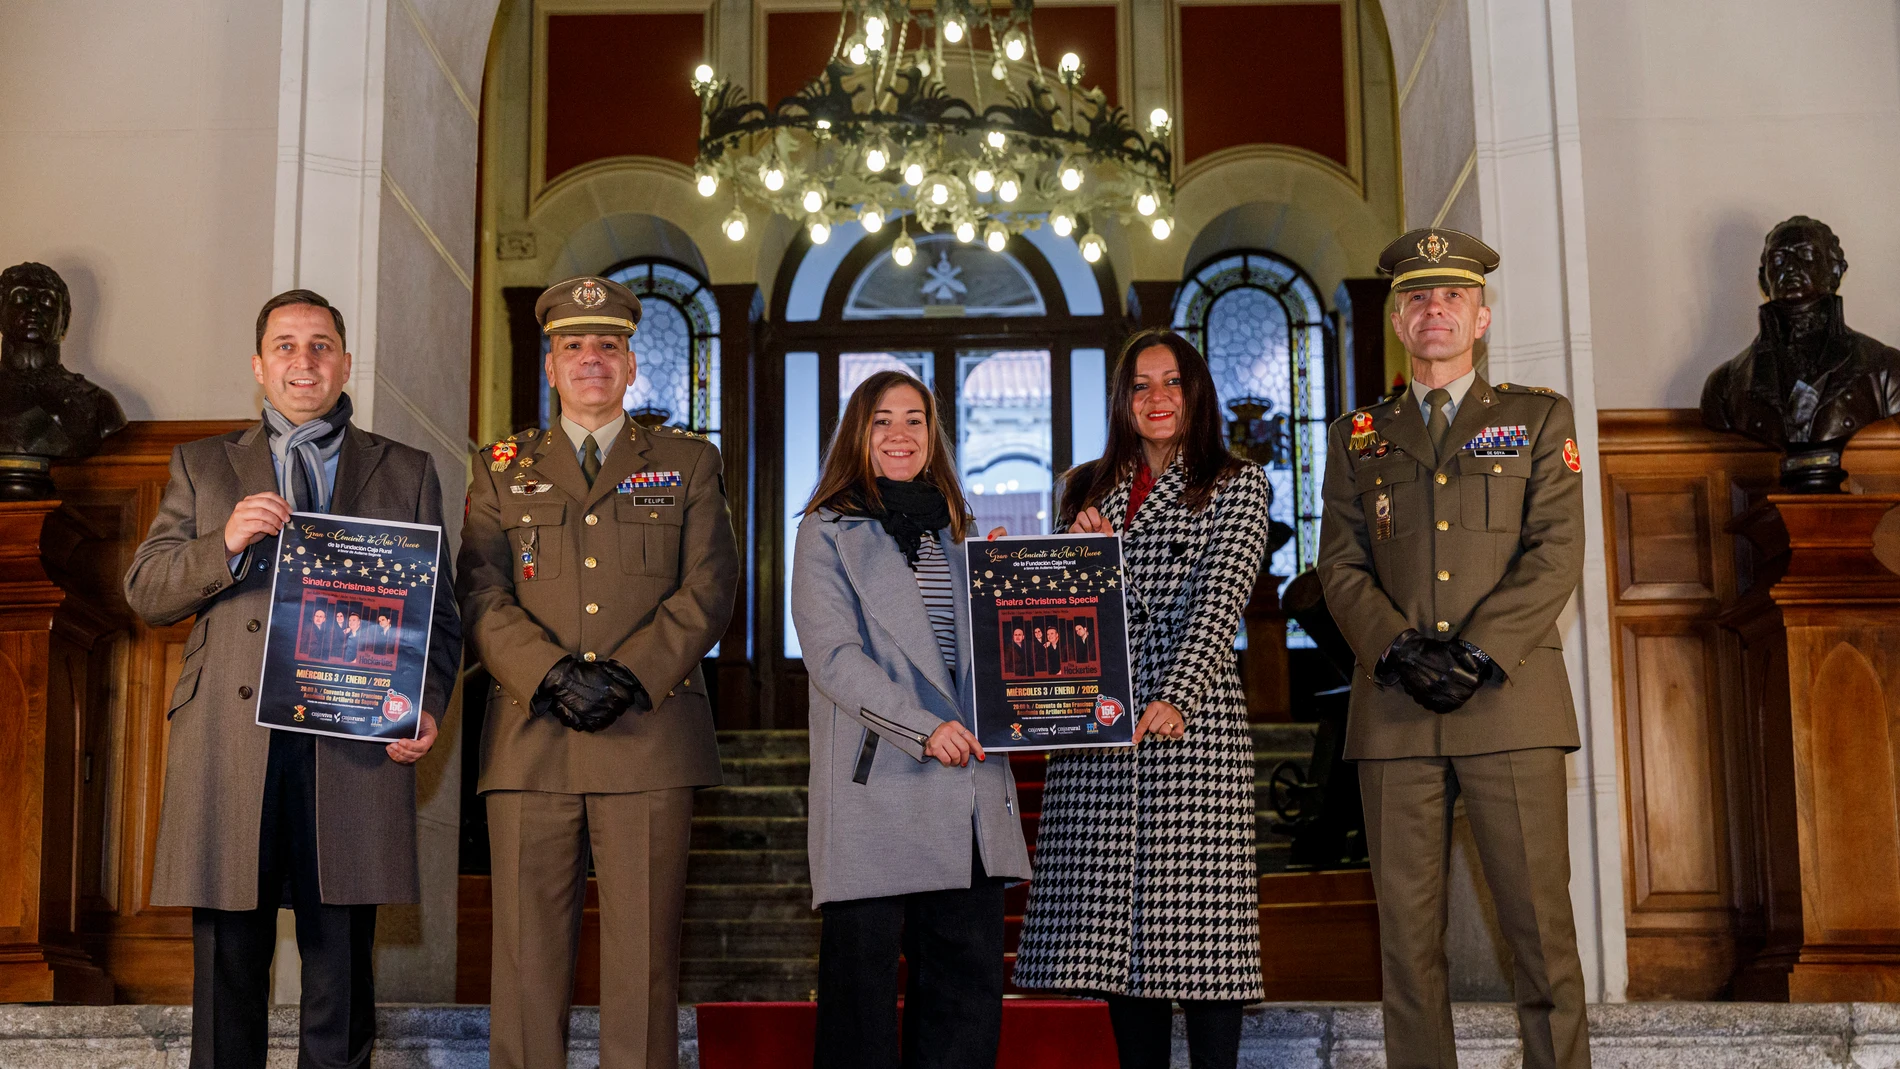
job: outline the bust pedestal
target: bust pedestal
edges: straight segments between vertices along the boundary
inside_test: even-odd
[[[1763,866],[1763,950],[1737,979],[1738,996],[1771,995],[1785,981],[1785,997],[1796,1002],[1900,1001],[1900,634],[1900,578],[1876,557],[1875,530],[1900,501],[1898,494],[1773,495],[1736,524],[1780,572],[1764,596],[1748,597],[1725,618],[1749,646],[1753,783],[1758,817],[1769,831]]]
[[[86,537],[85,521],[54,499],[28,502],[0,501],[0,1002],[112,1002],[114,986],[81,947],[76,925],[81,869],[87,866],[78,816],[92,771],[90,754],[84,752],[82,726],[93,690],[92,649],[107,626],[95,613],[73,602],[49,573],[43,557],[57,560]]]

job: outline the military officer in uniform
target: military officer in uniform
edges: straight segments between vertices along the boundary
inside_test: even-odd
[[[727,627],[735,596],[738,562],[716,448],[700,436],[669,428],[647,430],[628,419],[621,402],[637,371],[630,342],[642,314],[637,296],[610,280],[585,276],[559,283],[540,297],[535,313],[551,343],[545,373],[561,399],[555,426],[514,436],[483,451],[473,477],[458,569],[469,638],[491,675],[478,786],[488,805],[493,880],[492,1063],[498,1069],[549,1069],[566,1065],[566,1025],[590,856],[598,881],[601,945],[600,1065],[606,1069],[676,1065],[678,959],[693,789],[722,782],[702,661]]]
[[[1473,369],[1473,346],[1490,324],[1483,287],[1499,256],[1474,237],[1438,227],[1405,234],[1386,249],[1379,265],[1394,281],[1393,327],[1411,357],[1412,385],[1397,396],[1344,416],[1331,427],[1318,570],[1331,612],[1356,655],[1345,756],[1358,762],[1381,931],[1386,1055],[1390,1069],[1446,1069],[1457,1066],[1444,949],[1448,848],[1453,803],[1462,798],[1502,930],[1515,958],[1514,987],[1527,1069],[1585,1069],[1589,1064],[1583,985],[1570,899],[1564,754],[1580,746],[1556,620],[1581,579],[1585,536],[1581,468],[1570,402],[1547,388],[1488,383]]]

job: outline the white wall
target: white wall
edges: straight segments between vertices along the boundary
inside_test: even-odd
[[[31,0],[0,5],[0,266],[36,259],[58,269],[72,290],[76,310],[65,348],[65,363],[115,393],[130,419],[204,419],[255,416],[260,398],[248,366],[256,310],[271,293],[273,208],[281,20],[278,4],[259,0]]]
[[[1605,409],[1696,406],[1705,375],[1748,343],[1756,331],[1756,266],[1763,236],[1774,223],[1796,213],[1821,218],[1841,237],[1850,265],[1842,289],[1849,324],[1892,344],[1900,342],[1900,304],[1890,296],[1900,281],[1900,12],[1891,0],[1733,0],[1719,5],[1648,0],[1589,0],[1574,7],[1592,312],[1599,405]]]

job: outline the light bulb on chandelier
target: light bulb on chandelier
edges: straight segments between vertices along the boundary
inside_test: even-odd
[[[696,189],[702,197],[712,197],[717,191],[719,183],[716,174],[702,166],[696,173],[695,182]]]
[[[1105,243],[1099,235],[1091,231],[1083,236],[1079,244],[1081,253],[1084,258],[1088,263],[1093,264],[1100,261],[1105,251]]]
[[[802,206],[807,213],[815,213],[824,207],[826,196],[822,188],[813,185],[807,187],[802,196],[801,202]]]
[[[866,149],[864,161],[867,170],[873,174],[882,173],[888,165],[889,159],[887,150],[880,144],[874,144]]]
[[[1143,217],[1152,216],[1157,209],[1158,205],[1157,199],[1152,190],[1144,189],[1135,196],[1134,206],[1137,213]]]
[[[987,226],[985,232],[985,241],[987,246],[991,251],[999,253],[1003,252],[1007,244],[1008,236],[1007,230],[1000,222],[993,220]]]
[[[1012,29],[1004,37],[1004,54],[1013,62],[1022,60],[1026,53],[1026,41],[1021,31]]]
[[[904,182],[914,188],[921,187],[925,173],[925,169],[921,161],[911,160],[905,167],[903,173]]]
[[[808,232],[811,242],[816,245],[821,245],[826,243],[831,235],[831,227],[821,214],[813,218],[809,225]]]
[[[1172,234],[1174,225],[1172,220],[1166,217],[1161,217],[1154,220],[1151,226],[1151,232],[1156,240],[1167,240]]]
[[[747,232],[747,218],[741,209],[735,208],[722,225],[722,230],[729,239],[734,242],[742,241],[745,237]]]
[[[1059,177],[1060,184],[1064,190],[1073,192],[1079,189],[1083,182],[1083,174],[1079,167],[1072,161],[1065,161],[1060,168]]]
[[[1050,214],[1050,224],[1052,229],[1058,236],[1067,237],[1073,232],[1075,224],[1074,216],[1064,209],[1058,209]]]
[[[1005,203],[1014,203],[1018,198],[1021,191],[1020,179],[1013,170],[1006,170],[997,175],[996,194],[999,200]]]
[[[954,231],[956,237],[959,242],[966,244],[973,242],[977,235],[976,227],[972,221],[965,219],[957,222]]]
[[[776,192],[784,188],[786,178],[783,169],[774,164],[766,166],[761,173],[761,180],[768,190]]]
[[[991,192],[995,185],[995,174],[987,167],[979,167],[971,173],[970,182],[972,188],[981,193]]]
[[[894,262],[900,267],[907,267],[912,263],[916,252],[915,242],[905,230],[893,245],[891,253]]]
[[[876,202],[869,202],[862,207],[860,214],[859,221],[867,233],[876,233],[880,231],[885,221],[884,211]]]
[[[945,41],[951,44],[957,44],[963,40],[967,32],[967,28],[964,18],[960,15],[952,15],[945,20],[940,31]]]

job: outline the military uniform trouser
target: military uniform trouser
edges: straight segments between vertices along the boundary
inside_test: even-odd
[[[1526,1069],[1588,1069],[1590,1063],[1582,977],[1570,898],[1566,782],[1562,751],[1553,747],[1464,756],[1362,760],[1358,764],[1380,925],[1387,1069],[1454,1069],[1457,1065],[1445,956],[1446,888],[1453,805],[1462,798],[1502,933],[1514,958],[1514,991]]]
[[[600,924],[600,1069],[675,1069],[678,1055],[678,985],[681,929],[692,810],[691,787],[619,794],[564,794],[518,791],[495,791],[486,795],[490,829],[493,926],[490,1065],[497,1069],[565,1069],[568,1022],[590,856],[596,874]]]

